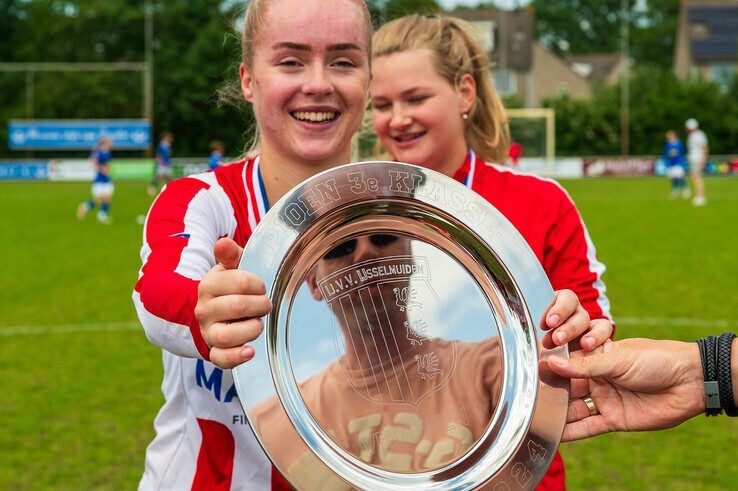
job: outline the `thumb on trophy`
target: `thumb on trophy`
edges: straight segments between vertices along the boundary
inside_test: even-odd
[[[222,265],[224,269],[235,269],[238,267],[243,251],[243,249],[233,240],[229,238],[221,238],[215,243],[214,252],[216,260]]]

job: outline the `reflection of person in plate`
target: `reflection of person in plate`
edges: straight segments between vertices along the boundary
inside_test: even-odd
[[[357,458],[387,470],[413,472],[438,468],[461,456],[482,436],[490,421],[500,392],[501,376],[501,354],[496,337],[477,343],[467,343],[430,336],[430,332],[440,332],[423,318],[424,306],[413,291],[423,287],[424,282],[413,279],[424,276],[427,265],[414,261],[411,255],[411,238],[383,233],[356,237],[343,242],[324,255],[308,275],[307,284],[314,298],[328,303],[336,319],[345,351],[339,359],[299,386],[300,393],[313,417],[335,442]],[[285,470],[293,482],[314,482],[317,487],[334,479],[298,439],[276,401],[268,401],[254,410],[259,429],[267,447],[278,455],[276,461],[287,462]]]
[[[408,281],[413,274],[425,266],[418,266],[410,255],[411,249],[409,238],[392,234],[379,233],[356,237],[342,242],[327,252],[308,275],[307,283],[315,301],[327,301],[340,326],[344,339],[354,345],[373,341],[377,337],[390,338],[394,332],[408,320],[408,308],[421,307],[412,297],[418,294]],[[408,341],[403,337],[392,344],[392,348],[382,349],[369,353],[352,349],[347,361],[352,368],[366,367],[382,362],[382,357],[387,358],[387,353],[403,352]]]

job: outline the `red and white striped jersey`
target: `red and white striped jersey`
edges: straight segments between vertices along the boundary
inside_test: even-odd
[[[208,350],[194,314],[199,281],[216,263],[213,250],[216,241],[222,237],[230,237],[243,247],[266,210],[267,204],[261,183],[258,158],[222,167],[214,171],[169,182],[152,205],[145,223],[141,256],[143,264],[133,294],[134,303],[149,341],[163,348],[164,379],[161,387],[166,400],[154,422],[156,437],[146,450],[145,471],[139,489],[286,489],[284,480],[273,469],[247,423],[238,399],[230,370],[221,370],[208,361]]]
[[[215,242],[221,237],[230,237],[243,247],[268,208],[257,159],[224,166],[211,172],[177,180],[168,184],[153,204],[146,221],[141,255],[143,263],[133,295],[139,317],[151,342],[163,348],[164,378],[162,385],[165,402],[155,420],[156,437],[147,449],[145,472],[140,484],[140,489],[289,489],[282,477],[273,469],[250,429],[238,401],[230,370],[222,370],[207,361],[208,351],[194,313],[199,279],[216,264],[213,252]],[[486,163],[471,153],[454,177],[470,187],[500,210],[526,239],[545,269],[555,289],[569,288],[575,292],[592,318],[609,318],[609,305],[601,278],[605,267],[596,258],[595,251],[578,211],[565,191],[554,181],[516,172],[502,166]],[[558,454],[539,489],[564,489],[563,464]]]
[[[454,178],[464,183],[498,209],[513,224],[535,253],[555,290],[570,289],[576,293],[582,306],[593,319],[605,318],[611,321],[610,306],[602,279],[605,267],[597,258],[595,249],[585,225],[576,207],[566,191],[554,180],[519,172],[505,166],[486,162],[476,156],[473,151],[469,151],[465,164],[454,174]],[[558,452],[537,490],[556,490],[565,489],[565,476],[563,462]]]

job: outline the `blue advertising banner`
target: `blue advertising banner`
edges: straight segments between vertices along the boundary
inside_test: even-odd
[[[6,162],[0,161],[0,180],[47,180],[49,177],[48,166],[47,162],[38,161],[18,163],[16,162]]]
[[[90,149],[103,137],[111,138],[114,150],[137,149],[145,149],[149,147],[151,142],[151,129],[149,121],[144,120],[10,120],[8,124],[8,147],[13,150],[73,150]]]

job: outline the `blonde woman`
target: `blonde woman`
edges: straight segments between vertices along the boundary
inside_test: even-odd
[[[383,151],[389,153],[392,159],[424,166],[441,172],[462,182],[485,198],[505,215],[525,238],[544,267],[555,290],[567,289],[573,291],[594,322],[579,342],[586,351],[603,344],[612,333],[608,300],[601,277],[605,268],[597,259],[595,250],[586,228],[574,204],[564,189],[554,181],[516,172],[502,165],[508,155],[509,133],[504,107],[493,85],[488,57],[473,35],[473,25],[452,17],[412,15],[393,21],[381,27],[373,37],[373,77],[371,85],[372,121]],[[558,454],[538,489],[565,489],[563,462]],[[555,331],[552,342],[560,345],[564,334]]]
[[[259,155],[208,172],[168,183],[153,204],[146,221],[141,254],[143,265],[132,297],[148,338],[163,349],[164,377],[162,385],[165,401],[154,422],[156,435],[146,452],[146,465],[140,489],[254,489],[291,489],[270,463],[244,419],[229,368],[253,358],[254,350],[245,344],[256,338],[263,328],[260,319],[272,309],[261,279],[236,269],[244,245],[270,205],[298,183],[317,172],[347,162],[351,151],[351,137],[361,124],[368,91],[371,29],[369,15],[363,0],[251,0],[246,11],[242,38],[243,57],[240,69],[241,96],[252,105],[261,137]]]

